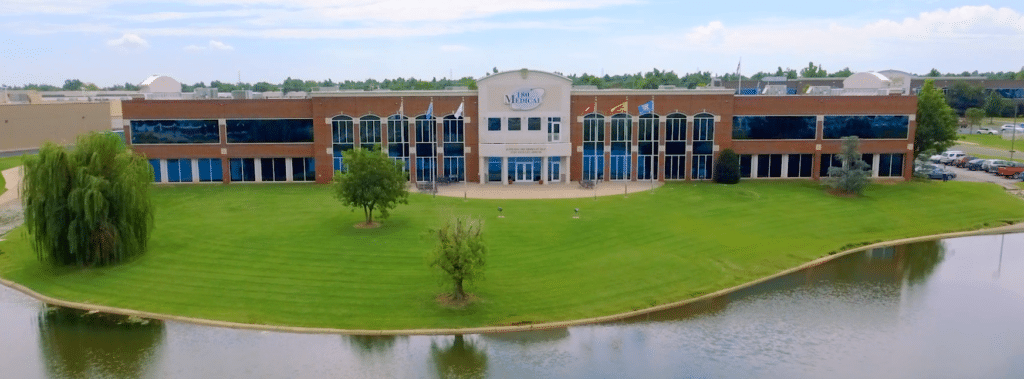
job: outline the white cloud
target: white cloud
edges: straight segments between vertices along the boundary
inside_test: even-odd
[[[231,46],[219,41],[214,40],[210,40],[206,46],[194,45],[189,45],[183,48],[185,49],[183,50],[190,51],[219,50],[226,51],[235,49]]]
[[[441,51],[446,52],[463,52],[471,50],[469,47],[462,45],[442,45],[440,48]]]
[[[107,46],[124,50],[141,50],[149,47],[149,43],[138,35],[131,33],[125,33],[119,38],[106,41]]]
[[[869,57],[874,61],[904,62],[911,57],[918,61],[956,55],[969,51],[995,52],[1005,50],[1008,46],[1024,46],[1024,14],[1011,9],[986,6],[966,6],[958,8],[921,13],[916,17],[899,20],[879,20],[859,23],[846,20],[758,20],[757,24],[731,25],[717,20],[692,28],[688,32],[649,36],[631,36],[618,39],[620,43],[627,45],[640,38],[647,38],[658,46],[679,51],[750,57],[764,57],[775,65],[779,56],[798,58],[803,63],[809,59],[818,62],[824,61],[842,67]]]

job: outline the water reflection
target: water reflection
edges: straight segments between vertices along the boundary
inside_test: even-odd
[[[60,307],[43,307],[38,314],[39,346],[50,378],[81,378],[100,377],[123,378],[143,378],[151,365],[164,338],[164,324],[157,320],[149,320],[97,313],[92,315],[80,310]]]
[[[438,342],[436,338],[431,341],[430,352],[439,378],[447,379],[464,378],[486,378],[488,358],[485,350],[480,343],[472,338],[467,338],[462,335],[455,335],[451,342],[445,341]]]
[[[384,355],[392,350],[396,340],[400,338],[405,339],[401,336],[383,335],[378,336],[368,335],[352,335],[350,336],[342,336],[343,339],[347,339],[354,350],[364,355],[371,356],[377,356]]]

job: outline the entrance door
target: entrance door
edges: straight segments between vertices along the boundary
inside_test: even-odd
[[[534,181],[533,168],[534,168],[532,163],[517,163],[516,165],[515,182],[530,182]]]
[[[549,161],[549,175],[548,182],[556,182],[560,180],[560,162],[556,161]]]

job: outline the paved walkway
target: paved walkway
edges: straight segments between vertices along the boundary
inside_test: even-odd
[[[525,183],[505,185],[494,183],[484,184],[466,183],[438,186],[437,196],[474,198],[479,199],[547,199],[580,198],[599,196],[620,195],[645,191],[660,187],[663,183],[647,181],[638,181],[636,182],[601,182],[593,189],[584,189],[577,182],[567,183],[559,183],[544,185],[534,183],[529,185]],[[422,191],[412,187],[411,192],[429,193],[429,191]]]
[[[21,166],[2,171],[5,182],[6,191],[0,195],[0,236],[4,235],[9,231],[22,224],[23,220],[23,215],[22,206],[19,197],[19,190],[22,176],[21,173]]]

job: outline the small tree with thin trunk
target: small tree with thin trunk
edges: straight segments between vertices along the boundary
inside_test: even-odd
[[[464,282],[482,279],[486,258],[487,248],[483,240],[482,229],[483,222],[470,219],[457,218],[450,221],[434,232],[437,237],[437,243],[429,258],[430,267],[439,269],[446,280],[450,280],[453,286],[452,299],[457,302],[465,301]]]
[[[373,211],[378,210],[381,219],[388,218],[390,209],[395,208],[399,204],[407,204],[408,193],[403,163],[392,159],[379,150],[369,149],[355,149],[342,152],[345,172],[336,171],[332,186],[336,196],[345,206],[360,207],[364,210],[365,226],[373,226]]]
[[[965,117],[973,133],[976,127],[980,124],[985,114],[984,110],[980,108],[968,108],[965,112]]]
[[[856,136],[843,137],[839,158],[843,166],[834,166],[829,168],[826,183],[833,188],[841,191],[846,194],[860,194],[863,189],[869,182],[870,166],[862,160],[861,154],[858,152],[859,140]]]

